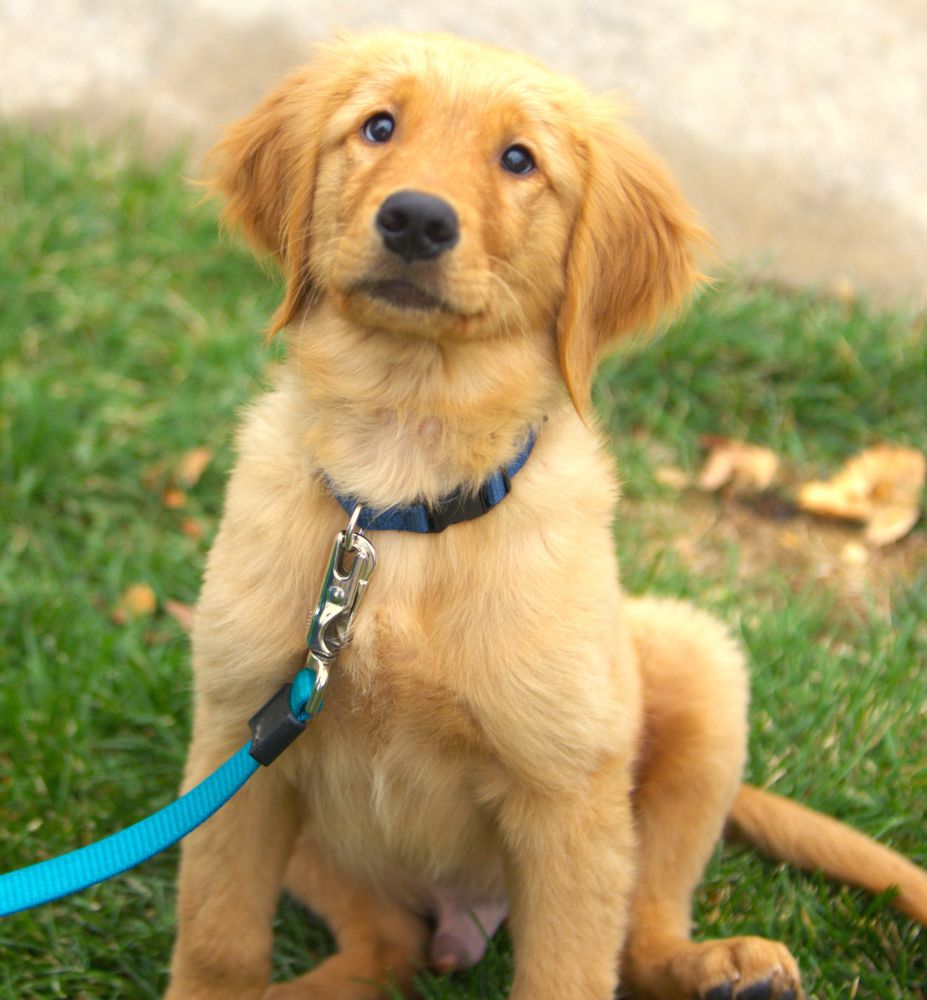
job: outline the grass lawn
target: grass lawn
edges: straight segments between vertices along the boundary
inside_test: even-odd
[[[217,239],[215,215],[182,183],[180,158],[152,171],[119,151],[0,133],[0,720],[0,872],[99,838],[170,801],[179,782],[190,717],[188,650],[182,628],[163,610],[165,600],[194,603],[203,560],[219,517],[236,411],[259,388],[275,350],[262,347],[260,334],[280,289],[243,251]],[[831,303],[731,281],[703,297],[687,319],[659,341],[605,364],[596,395],[627,486],[615,530],[628,589],[685,595],[717,611],[740,632],[753,658],[755,681],[749,777],[851,822],[927,864],[927,532],[922,524],[903,542],[854,562],[844,557],[855,531],[794,516],[787,506],[672,493],[653,477],[659,465],[697,466],[700,434],[726,434],[776,448],[795,479],[833,470],[858,448],[883,438],[927,450],[927,332],[923,319],[878,314],[857,304]],[[927,997],[927,933],[893,913],[888,903],[769,862],[743,847],[718,850],[696,903],[699,934],[757,933],[786,940],[800,961],[810,994],[819,998]],[[157,998],[164,986],[173,926],[174,849],[115,881],[0,924],[1,1000]],[[423,994],[432,999],[505,997],[512,956],[503,935],[482,965],[464,977],[426,980]],[[326,933],[286,902],[280,910],[275,975],[285,977],[307,968],[330,946]],[[155,591],[158,611],[117,625],[111,614],[127,586],[141,583]],[[185,453],[203,446],[216,455],[195,486],[172,492],[172,470]]]

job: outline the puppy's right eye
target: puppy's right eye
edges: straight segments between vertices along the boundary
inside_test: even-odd
[[[516,144],[507,148],[502,155],[501,162],[504,169],[510,173],[524,175],[532,172],[536,166],[535,160],[529,150],[524,145]]]
[[[385,143],[389,141],[393,134],[395,127],[394,117],[388,113],[382,112],[372,116],[363,124],[362,133],[367,140],[374,143]]]

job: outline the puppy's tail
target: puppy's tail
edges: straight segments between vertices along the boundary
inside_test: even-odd
[[[892,850],[836,820],[785,798],[744,784],[738,792],[728,819],[726,834],[729,838],[748,841],[768,855],[809,871],[819,871],[829,878],[878,893],[895,888],[897,893],[892,902],[895,907],[918,922],[927,925],[927,872]]]

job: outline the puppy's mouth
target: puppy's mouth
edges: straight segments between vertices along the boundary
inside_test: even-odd
[[[455,312],[448,303],[414,283],[399,279],[387,279],[383,280],[368,280],[357,283],[353,290],[374,299],[380,300],[398,308],[409,310]]]

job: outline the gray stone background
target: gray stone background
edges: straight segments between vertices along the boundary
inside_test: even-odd
[[[223,123],[244,111],[288,69],[305,60],[312,44],[339,29],[363,30],[386,24],[407,28],[448,30],[528,51],[600,89],[620,89],[636,107],[636,126],[658,146],[717,239],[722,252],[746,273],[845,294],[853,288],[881,301],[924,306],[927,295],[927,0],[540,0],[504,5],[494,1],[358,0],[0,0],[0,116],[46,126],[64,122],[100,135],[132,123],[153,152],[188,141],[194,154],[209,145]]]

